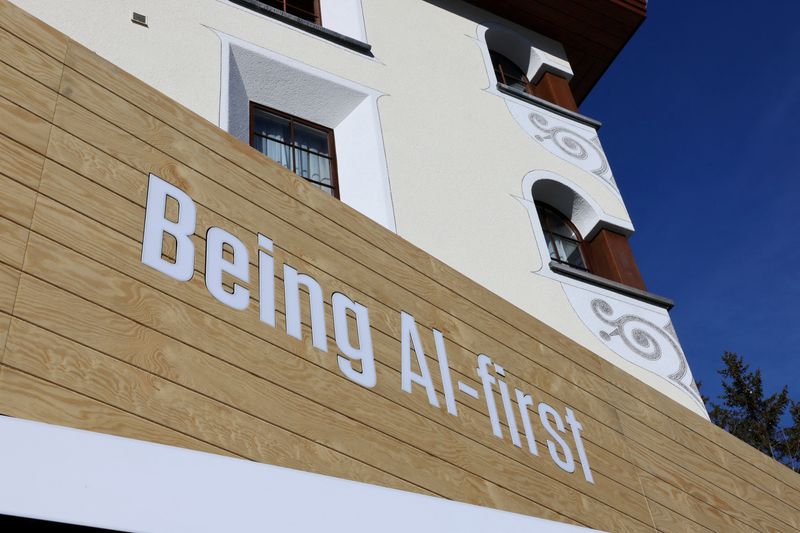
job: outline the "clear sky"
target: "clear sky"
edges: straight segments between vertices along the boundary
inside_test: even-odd
[[[714,398],[722,388],[716,370],[721,368],[720,357],[724,350],[739,352],[752,367],[761,367],[767,393],[789,384],[791,396],[800,399],[800,104],[800,0],[747,1],[743,0],[652,0],[649,5],[647,19],[581,107],[581,112],[605,123],[599,134],[637,231],[631,242],[640,268],[650,291],[676,300],[671,315],[696,379],[703,381],[703,393]]]

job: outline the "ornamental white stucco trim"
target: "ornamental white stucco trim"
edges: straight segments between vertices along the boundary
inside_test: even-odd
[[[550,153],[596,177],[619,198],[621,196],[607,158],[594,128],[566,118],[548,110],[506,95],[505,100],[510,113],[523,130]]]
[[[697,407],[696,412],[707,417],[706,412],[676,333],[667,310],[592,284],[554,272],[549,268],[549,254],[545,237],[540,224],[534,200],[544,201],[567,215],[585,238],[590,238],[603,227],[628,235],[634,231],[631,222],[606,214],[595,200],[576,184],[552,171],[534,170],[525,175],[522,182],[522,197],[516,198],[527,209],[535,242],[542,261],[539,269],[533,273],[559,282],[573,310],[585,327],[612,352],[626,361],[648,372],[669,384],[675,393],[687,398]]]
[[[617,354],[626,360],[665,379],[681,392],[691,398],[704,411],[704,405],[672,323],[667,311],[660,308],[634,304],[621,298],[565,283],[562,286],[574,310],[592,333]]]
[[[549,170],[537,169],[529,172],[523,177],[521,190],[522,196],[518,199],[527,210],[539,251],[547,257],[547,246],[540,225],[534,201],[543,201],[558,209],[573,222],[584,239],[590,239],[603,227],[625,235],[634,233],[634,227],[630,221],[607,214],[591,195],[571,180]],[[533,192],[535,187],[546,194],[535,198]],[[549,186],[543,187],[543,183]]]
[[[510,28],[499,24],[486,22],[477,27],[477,42],[483,58],[489,82],[486,91],[503,99],[511,115],[522,129],[533,139],[553,155],[594,176],[616,196],[621,198],[615,179],[595,128],[589,125],[567,118],[535,104],[497,90],[497,80],[489,53],[490,49],[498,51],[513,61],[525,71],[528,79],[536,83],[545,72],[551,72],[567,79],[571,78],[573,74],[562,45],[556,41],[534,34],[524,36]]]

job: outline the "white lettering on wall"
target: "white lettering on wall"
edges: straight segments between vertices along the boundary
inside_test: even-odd
[[[521,443],[517,427],[516,420],[509,393],[508,387],[504,380],[498,379],[501,395],[501,399],[503,404],[510,435],[513,443],[516,447],[521,447]],[[505,372],[501,365],[495,364],[495,370],[497,374],[504,377],[505,376]]]
[[[575,469],[574,459],[571,450],[559,433],[565,433],[564,423],[559,413],[552,407],[544,403],[539,403],[538,410],[542,425],[552,438],[547,440],[548,448],[552,459],[558,466],[567,472],[572,473]],[[557,431],[553,428],[548,417],[552,417],[556,421]],[[556,448],[556,442],[561,449],[565,459],[562,460]]]
[[[228,273],[241,283],[249,283],[249,263],[247,250],[244,243],[228,232],[218,227],[212,227],[207,230],[206,242],[205,282],[207,289],[216,299],[237,310],[243,310],[247,308],[249,303],[249,291],[234,280],[232,292],[228,292],[223,285],[223,273]],[[233,261],[229,261],[223,257],[226,245],[231,249]]]
[[[482,390],[493,435],[502,440],[504,435],[495,397],[499,393],[505,424],[513,446],[523,448],[517,419],[518,415],[531,457],[539,454],[530,412],[534,409],[538,410],[540,424],[547,436],[545,440],[551,458],[558,467],[571,474],[576,470],[575,457],[567,438],[571,437],[585,480],[592,484],[594,480],[582,436],[583,427],[570,407],[565,407],[563,419],[559,411],[542,401],[536,405],[532,396],[517,388],[511,396],[506,369],[481,352],[477,357],[475,371]],[[250,287],[248,244],[221,228],[212,226],[206,230],[205,263],[205,286],[215,299],[231,308],[242,311],[248,308],[251,292],[259,295],[259,322],[271,327],[276,326],[276,269],[273,240],[260,233],[255,235],[258,268],[257,287]],[[196,205],[186,193],[157,176],[150,174],[149,179],[141,259],[143,263],[179,281],[189,281],[193,276],[195,265],[193,236],[196,230]],[[346,378],[366,388],[376,387],[378,380],[368,308],[340,292],[333,292],[330,296],[338,369]],[[311,335],[314,348],[328,352],[325,312],[326,293],[316,280],[287,264],[283,264],[286,334],[302,340],[301,286],[308,295]],[[422,387],[432,408],[441,408],[424,349],[418,324],[410,313],[400,312],[400,329],[401,389],[407,393],[414,394],[413,383]],[[458,407],[443,335],[439,329],[431,328],[446,411],[453,416],[458,416]],[[468,381],[457,380],[457,390],[467,396],[466,402],[480,401],[480,392]],[[175,260],[171,261],[164,253],[172,239],[175,243]],[[171,219],[167,213],[169,199],[175,202],[178,211]]]
[[[298,339],[302,339],[301,324],[300,295],[300,284],[304,285],[308,291],[311,317],[312,340],[314,347],[323,351],[327,351],[327,336],[325,322],[323,295],[321,287],[315,279],[305,274],[299,274],[297,270],[288,265],[284,264],[283,270],[284,274],[284,286],[286,318],[286,329],[288,334]]]
[[[365,387],[370,388],[375,387],[377,380],[367,307],[355,302],[345,295],[337,292],[332,295],[332,305],[336,345],[343,354],[338,356],[338,365],[343,374],[353,381]],[[354,312],[358,339],[358,347],[354,347],[351,342],[349,332],[347,311]],[[361,371],[356,370],[353,365],[353,361],[360,363]]]
[[[538,455],[538,450],[533,431],[528,407],[533,405],[533,400],[530,394],[525,394],[517,388],[515,391],[518,407],[530,453],[533,455]]]
[[[489,368],[492,362],[490,357],[484,354],[479,354],[477,360],[478,365],[477,369],[477,373],[482,383],[493,434],[499,438],[503,438],[501,427],[494,397],[493,387],[496,383],[496,378],[490,373]]]
[[[275,272],[274,259],[271,254],[273,251],[273,241],[262,234],[257,235],[259,249],[258,255],[259,291],[259,320],[275,328],[276,321],[275,298]]]
[[[196,206],[187,194],[154,174],[150,174],[149,178],[141,261],[145,264],[179,281],[187,281],[192,278],[194,271],[194,247],[191,237],[195,231],[196,219]],[[165,260],[162,253],[165,235],[171,235],[176,240],[176,256],[175,263]],[[177,222],[167,219],[166,210],[168,197],[174,199],[178,205]]]
[[[412,315],[401,311],[401,388],[408,393],[412,393],[412,383],[417,383],[425,388],[429,403],[436,407],[440,407],[436,392],[426,360],[424,351],[415,320]],[[411,353],[413,349],[420,373],[414,372],[412,368]]]
[[[576,419],[573,410],[567,406],[566,411],[566,417],[567,423],[570,427],[581,464],[583,473],[586,480],[591,483],[594,483],[593,477],[589,467],[589,463],[580,433],[583,428],[581,424]]]
[[[433,329],[433,333],[435,345],[443,387],[443,391],[447,410],[449,414],[457,416],[457,405],[455,400],[454,393],[444,341],[443,333],[436,329]]]

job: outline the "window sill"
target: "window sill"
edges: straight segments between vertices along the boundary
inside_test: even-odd
[[[323,27],[258,1],[259,0],[229,0],[233,3],[245,7],[265,16],[275,19],[349,49],[363,54],[370,57],[374,57],[371,51],[371,45],[364,42]]]
[[[498,83],[497,88],[500,92],[517,98],[527,102],[546,109],[557,114],[576,121],[597,130],[601,129],[602,123],[596,120],[580,114],[543,99],[502,83]]]
[[[665,297],[619,283],[557,262],[551,261],[548,265],[552,271],[581,281],[625,295],[641,301],[649,303],[665,309],[670,310],[674,305],[673,301]]]

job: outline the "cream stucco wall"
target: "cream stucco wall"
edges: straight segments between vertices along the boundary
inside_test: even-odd
[[[371,90],[375,97],[383,141],[376,149],[384,152],[397,233],[514,304],[700,414],[704,409],[672,383],[623,357],[593,331],[571,302],[563,283],[554,275],[539,275],[546,270],[528,212],[521,201],[524,176],[537,169],[554,172],[587,193],[607,217],[630,227],[630,218],[619,193],[595,175],[547,150],[521,126],[503,95],[498,93],[485,63],[486,50],[481,38],[485,23],[502,24],[539,43],[548,40],[456,0],[362,0],[363,28],[357,28],[371,45],[375,57],[369,57],[223,0],[69,0],[12,0],[20,6],[214,123],[220,124],[224,78],[220,34],[226,34]],[[147,15],[149,28],[130,23],[131,11]],[[349,9],[358,4],[348,0]]]

